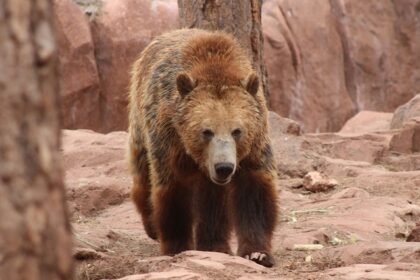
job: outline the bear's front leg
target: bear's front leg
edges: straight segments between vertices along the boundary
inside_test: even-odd
[[[196,249],[203,251],[215,251],[230,254],[232,254],[229,244],[229,240],[231,231],[231,226],[228,215],[227,203],[228,203],[228,186],[220,186],[210,182],[207,178],[203,178],[201,182],[197,185],[195,202],[198,215],[196,230]]]
[[[137,175],[133,175],[133,185],[131,194],[133,201],[141,215],[144,228],[148,236],[156,241],[157,237],[156,231],[154,228],[152,220],[152,207],[150,199],[151,188],[149,178],[142,176],[146,173],[143,173],[141,177]]]
[[[238,255],[251,260],[267,267],[272,267],[274,264],[274,260],[270,253],[271,247],[271,241],[275,227],[278,213],[277,200],[277,194],[275,188],[275,178],[273,171],[265,170],[241,170],[235,181],[234,188],[232,194],[232,198],[234,222],[238,239]]]
[[[174,184],[169,186],[158,186],[153,189],[153,195],[152,200],[153,206],[154,224],[158,234],[162,254],[169,255],[173,255],[193,248],[193,215],[191,205],[192,192],[190,188],[183,186]]]

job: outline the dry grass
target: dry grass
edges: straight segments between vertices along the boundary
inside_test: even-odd
[[[147,265],[142,264],[138,262],[138,258],[131,256],[126,256],[117,256],[107,257],[102,259],[96,260],[91,260],[79,262],[76,267],[76,279],[81,280],[90,280],[111,279],[120,278],[129,275],[134,274],[147,273],[148,271]]]

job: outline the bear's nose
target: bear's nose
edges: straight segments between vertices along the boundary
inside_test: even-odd
[[[234,170],[234,164],[230,163],[219,163],[215,164],[215,169],[218,179],[223,180],[227,179],[233,172]]]

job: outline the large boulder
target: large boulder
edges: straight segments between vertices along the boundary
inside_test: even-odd
[[[100,85],[94,52],[94,47],[88,20],[78,6],[70,0],[53,0],[54,16],[59,55],[59,78],[61,101],[61,108],[64,128],[87,128],[96,129],[100,127],[99,118],[100,110],[99,112]]]
[[[340,133],[367,133],[381,131],[385,131],[390,129],[390,124],[393,114],[389,113],[369,111],[361,111],[346,122],[344,126],[341,128]]]
[[[265,43],[264,50],[269,79],[270,98],[272,109],[283,116],[293,119],[302,123],[307,132],[338,131],[347,119],[360,110],[391,112],[400,105],[408,101],[420,88],[420,25],[418,15],[419,0],[394,1],[355,1],[349,0],[315,1],[268,0],[264,2],[262,19]]]
[[[390,146],[392,151],[400,153],[420,153],[420,117],[412,119],[403,126],[399,131],[399,133],[395,134],[391,140]]]
[[[151,41],[156,36],[164,32],[177,27],[177,5],[175,0],[168,1],[132,0],[120,1],[122,0],[107,0],[99,13],[95,18],[92,25],[96,56],[101,84],[102,99],[101,101],[102,121],[103,125],[101,131],[107,131],[127,129],[127,112],[126,110],[128,102],[127,95],[129,83],[129,74],[131,66],[140,53]]]
[[[415,97],[405,104],[404,104],[399,107],[398,107],[393,116],[391,122],[391,128],[394,129],[402,128],[405,124],[411,120],[416,117],[420,117],[420,94],[417,94]]]

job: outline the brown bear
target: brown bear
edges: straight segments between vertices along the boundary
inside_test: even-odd
[[[141,215],[146,232],[151,238],[160,240],[162,254],[170,255],[192,249],[231,253],[229,242],[231,231],[235,230],[238,240],[238,255],[269,267],[273,265],[273,259],[270,253],[272,236],[278,216],[277,197],[275,187],[276,167],[268,134],[267,108],[258,77],[253,70],[247,54],[233,37],[221,31],[213,32],[196,29],[182,29],[159,36],[143,51],[133,67],[130,90],[129,121],[129,155],[133,181],[132,198]]]

